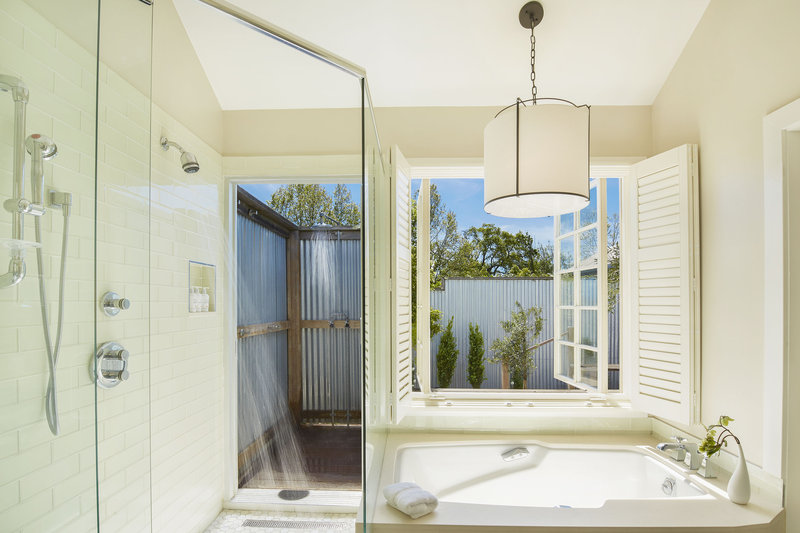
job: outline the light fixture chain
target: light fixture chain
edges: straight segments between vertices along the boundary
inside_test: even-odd
[[[531,35],[530,39],[531,45],[531,75],[530,77],[532,85],[532,104],[536,104],[537,92],[536,82],[535,63],[535,46],[536,42],[534,30],[534,23],[533,16],[531,16]]]

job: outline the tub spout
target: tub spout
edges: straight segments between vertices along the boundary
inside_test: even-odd
[[[674,437],[675,442],[660,443],[656,446],[658,450],[665,452],[671,451],[674,452],[672,456],[677,461],[682,462],[686,462],[690,470],[698,470],[701,466],[703,454],[699,450],[698,444],[689,442],[682,438]],[[688,461],[685,460],[688,454]]]

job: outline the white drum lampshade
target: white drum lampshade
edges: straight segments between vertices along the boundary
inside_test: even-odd
[[[528,218],[551,216],[577,211],[589,204],[589,106],[576,106],[570,103],[541,103],[544,99],[540,99],[533,105],[524,105],[520,102],[505,109],[487,125],[484,131],[484,208],[487,213],[501,217]]]

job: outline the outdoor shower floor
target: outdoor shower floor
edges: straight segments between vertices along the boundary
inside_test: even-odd
[[[361,427],[330,426],[315,425],[298,427],[298,438],[305,461],[307,485],[304,489],[349,490],[361,490]],[[280,472],[275,472],[266,467],[252,476],[241,488],[280,489],[300,489],[292,479],[287,478]]]

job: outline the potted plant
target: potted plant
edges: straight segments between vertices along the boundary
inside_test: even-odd
[[[511,312],[511,319],[499,322],[506,334],[506,337],[499,338],[492,342],[491,347],[493,354],[488,361],[502,364],[502,388],[512,388],[523,389],[526,385],[528,371],[535,368],[533,354],[540,345],[528,346],[528,337],[535,338],[541,333],[543,326],[542,309],[538,307],[533,307],[526,309],[518,302],[516,302],[516,310]]]
[[[719,452],[723,446],[727,446],[727,439],[732,438],[738,446],[739,454],[737,466],[731,477],[727,487],[729,497],[732,502],[743,505],[749,502],[750,496],[750,485],[747,467],[740,440],[730,429],[727,424],[735,420],[727,415],[721,415],[717,424],[709,426],[704,426],[706,430],[706,436],[699,446],[699,451],[705,453],[708,459]]]
[[[467,360],[467,380],[473,388],[480,388],[485,379],[485,373],[484,358],[485,352],[483,335],[478,326],[469,322],[469,348]]]

